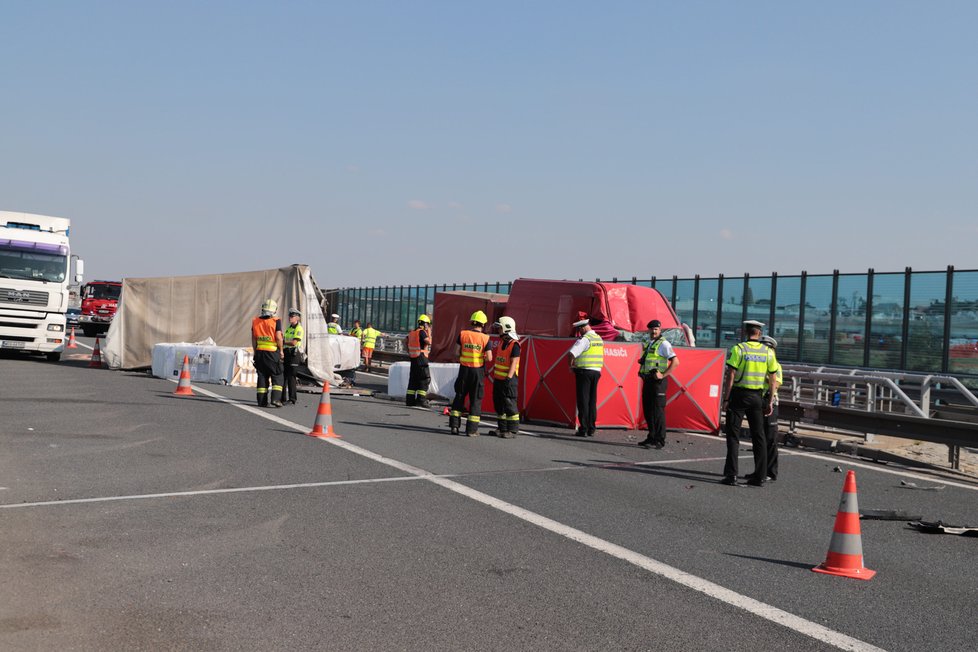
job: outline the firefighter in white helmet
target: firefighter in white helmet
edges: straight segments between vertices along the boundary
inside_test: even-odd
[[[515,319],[503,315],[495,324],[501,334],[500,341],[493,351],[493,402],[498,424],[496,431],[492,431],[488,434],[496,434],[503,438],[514,438],[519,432],[519,415],[517,401],[517,392],[520,351]]]
[[[261,306],[260,315],[252,320],[252,335],[253,363],[258,374],[257,389],[257,404],[261,407],[282,407],[282,396],[284,380],[283,362],[284,358],[283,335],[281,320],[276,317],[278,306],[276,300],[268,299]],[[269,398],[269,384],[271,389]]]
[[[429,408],[430,404],[427,398],[427,391],[430,385],[431,376],[428,359],[430,355],[431,341],[430,329],[432,320],[425,314],[418,316],[417,328],[409,332],[407,339],[407,344],[410,361],[410,368],[406,399],[406,405]]]
[[[457,339],[457,348],[460,367],[454,387],[455,394],[450,411],[449,426],[453,435],[459,434],[461,425],[461,415],[465,409],[466,397],[470,402],[465,434],[470,437],[478,436],[484,390],[485,362],[492,362],[492,351],[488,349],[489,335],[483,332],[488,320],[486,314],[479,309],[470,316],[470,328],[461,331]]]

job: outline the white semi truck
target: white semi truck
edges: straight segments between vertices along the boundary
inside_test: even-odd
[[[59,361],[66,344],[66,315],[69,299],[69,279],[70,265],[69,232],[70,224],[69,219],[17,212],[0,211],[0,349],[44,353],[49,361]],[[80,283],[83,270],[82,260],[77,260],[75,283]]]

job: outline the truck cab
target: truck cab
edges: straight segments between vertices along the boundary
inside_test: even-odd
[[[70,225],[69,219],[18,212],[0,211],[0,349],[25,351],[45,354],[50,361],[58,361],[65,346],[65,315],[68,305],[68,281],[70,254],[68,237]]]
[[[95,280],[88,283],[82,289],[81,313],[78,319],[84,334],[89,337],[108,331],[109,326],[117,311],[122,289],[122,283],[118,281]]]

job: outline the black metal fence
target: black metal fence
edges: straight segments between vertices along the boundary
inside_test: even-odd
[[[726,347],[737,341],[739,326],[744,319],[757,319],[767,324],[766,332],[779,339],[778,355],[783,361],[936,373],[978,374],[978,270],[956,270],[952,267],[939,271],[868,272],[857,274],[844,273],[755,276],[750,275],[682,278],[618,279],[609,280],[656,288],[669,299],[681,319],[692,327],[698,346]],[[405,332],[412,329],[418,314],[431,312],[436,291],[463,290],[509,294],[511,285],[508,281],[433,285],[348,288],[326,293],[331,306],[348,326],[356,318],[385,332]]]

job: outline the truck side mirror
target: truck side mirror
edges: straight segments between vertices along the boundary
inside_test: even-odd
[[[75,283],[79,283],[79,284],[83,282],[84,266],[84,261],[80,258],[75,261],[75,278],[74,276]]]

